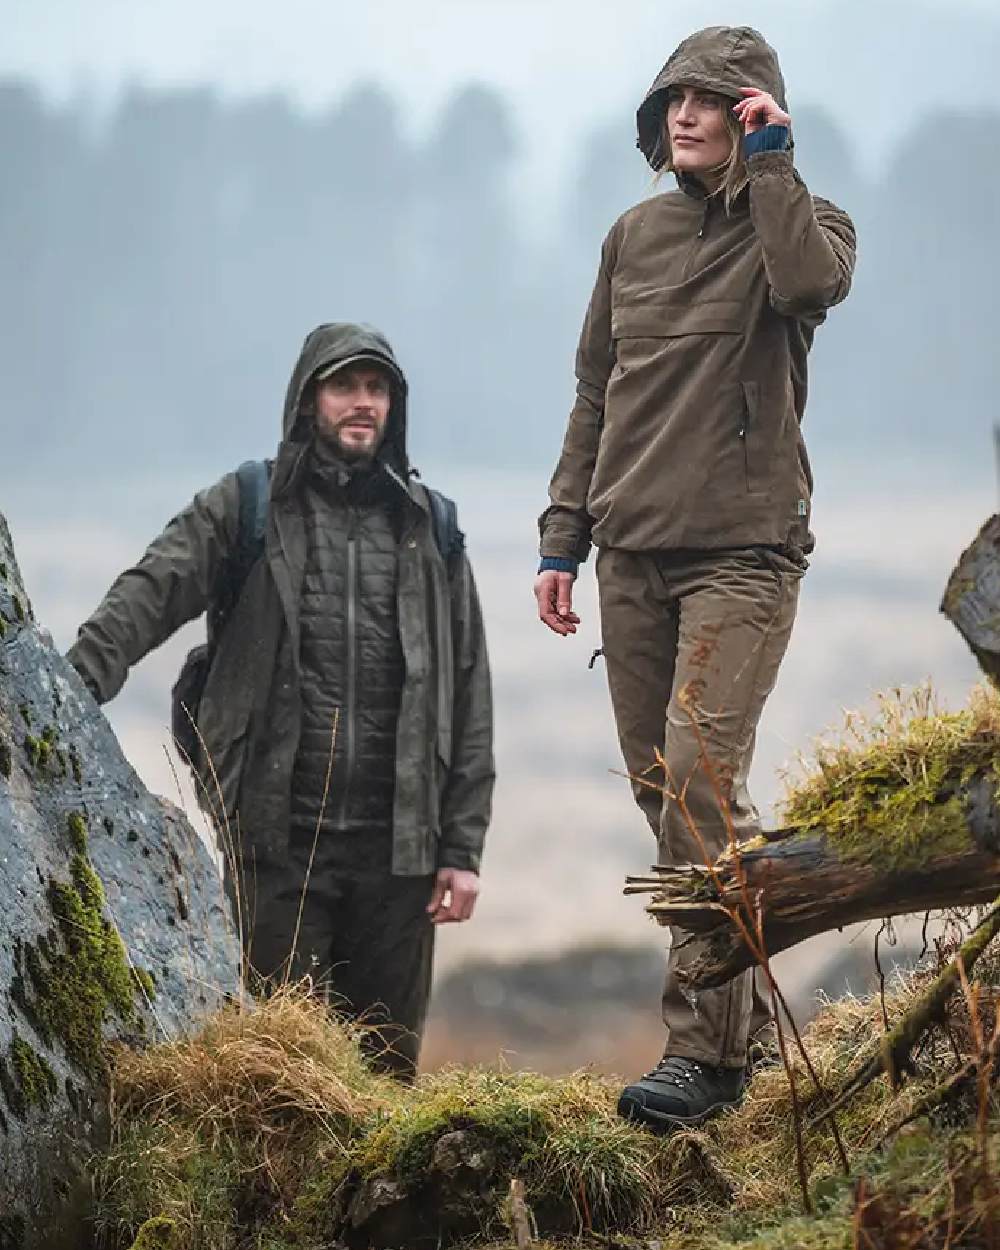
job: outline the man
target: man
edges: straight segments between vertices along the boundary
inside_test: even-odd
[[[364,1035],[375,1065],[408,1079],[415,1070],[430,984],[435,924],[466,921],[473,913],[494,781],[491,692],[484,630],[472,573],[457,526],[442,538],[441,500],[415,481],[407,458],[407,382],[385,337],[368,326],[330,323],[308,334],[284,401],[283,439],[270,470],[260,555],[232,578],[246,539],[247,486],[243,469],[223,478],[172,520],[135,567],[120,575],[80,634],[68,657],[101,703],[118,694],[130,667],[185,623],[208,609],[212,622],[204,683],[195,702],[203,800],[229,848],[229,878],[253,970],[265,978],[312,975],[335,1003],[378,1028]],[[228,583],[231,604],[224,620],[218,611]]]

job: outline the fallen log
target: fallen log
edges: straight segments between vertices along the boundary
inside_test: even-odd
[[[974,691],[968,707],[954,714],[937,711],[929,690],[883,698],[873,720],[849,717],[844,741],[819,747],[813,771],[791,791],[784,806],[785,827],[729,848],[712,864],[656,865],[648,875],[628,877],[624,893],[652,895],[646,910],[661,924],[680,927],[699,941],[698,953],[683,974],[692,991],[722,984],[756,962],[741,933],[740,922],[753,934],[761,912],[765,946],[770,956],[823,932],[865,920],[992,902],[1000,892],[1000,692],[985,686]],[[992,518],[960,559],[948,583],[941,609],[956,625],[991,680],[1000,674],[1000,516]]]
[[[991,902],[1000,892],[1000,820],[993,802],[995,779],[981,775],[964,787],[963,802],[968,804],[966,845],[957,847],[954,832],[938,846],[924,844],[920,859],[887,864],[874,853],[870,859],[857,858],[827,832],[791,829],[773,832],[725,852],[712,866],[656,866],[650,875],[628,877],[625,894],[653,894],[646,910],[662,925],[676,925],[703,939],[699,958],[685,971],[692,990],[723,984],[755,962],[732,917],[737,911],[753,933],[758,902],[763,912],[765,947],[771,956],[820,933],[866,920]]]

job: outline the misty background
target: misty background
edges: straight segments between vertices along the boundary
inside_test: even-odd
[[[789,89],[798,167],[812,190],[849,210],[859,230],[860,257],[854,292],[817,335],[805,429],[817,482],[814,523],[818,544],[790,651],[761,729],[753,782],[766,816],[780,795],[779,766],[879,688],[931,679],[952,706],[963,700],[976,668],[936,607],[951,565],[997,503],[990,425],[997,414],[1000,173],[994,79],[1000,52],[1000,14],[984,4],[622,3],[614,13],[600,3],[430,0],[417,8],[388,0],[355,8],[309,2],[134,6],[123,1],[7,3],[0,61],[0,494],[37,613],[64,649],[109,584],[192,494],[244,460],[274,452],[286,379],[306,331],[321,320],[371,320],[388,334],[411,381],[411,455],[427,481],[457,498],[484,601],[495,678],[499,782],[480,912],[473,924],[442,935],[440,969],[454,972],[464,961],[545,957],[558,969],[568,947],[661,944],[637,900],[619,894],[625,872],[645,870],[655,849],[623,783],[602,668],[586,668],[599,637],[591,571],[580,576],[581,636],[556,640],[534,620],[535,526],[573,397],[573,355],[603,236],[623,209],[657,190],[634,144],[634,109],[668,53],[690,29],[715,21],[754,23],[778,47]],[[166,753],[169,685],[201,627],[195,624],[142,664],[108,712],[130,758],[153,789],[179,799]],[[830,935],[786,963],[804,997],[852,950],[870,939]],[[494,1014],[505,998],[503,974],[478,970],[470,993]],[[628,979],[599,959],[592,999]],[[655,1026],[659,957],[653,975],[637,974]]]

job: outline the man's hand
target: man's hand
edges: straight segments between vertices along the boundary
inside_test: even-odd
[[[434,887],[427,909],[433,924],[464,922],[472,917],[479,891],[479,877],[474,871],[452,868],[443,868],[438,870]]]
[[[574,574],[547,570],[540,573],[535,580],[534,589],[540,620],[554,632],[562,636],[575,633],[580,619],[572,610],[572,599]]]
[[[750,135],[769,125],[773,124],[791,127],[791,116],[779,107],[772,95],[765,91],[751,87],[744,87],[739,90],[745,98],[733,107],[733,111],[743,126],[745,134]]]

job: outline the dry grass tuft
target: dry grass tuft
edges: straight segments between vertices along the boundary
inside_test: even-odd
[[[147,1124],[178,1119],[215,1139],[223,1133],[285,1134],[307,1124],[322,1127],[333,1140],[341,1139],[344,1123],[354,1123],[384,1104],[389,1082],[373,1075],[362,1059],[356,1043],[357,1029],[331,1016],[328,1007],[306,987],[287,986],[251,1009],[232,1006],[211,1018],[195,1036],[142,1051],[120,1050],[115,1067],[113,1092],[117,1116],[125,1121],[141,1117]]]

